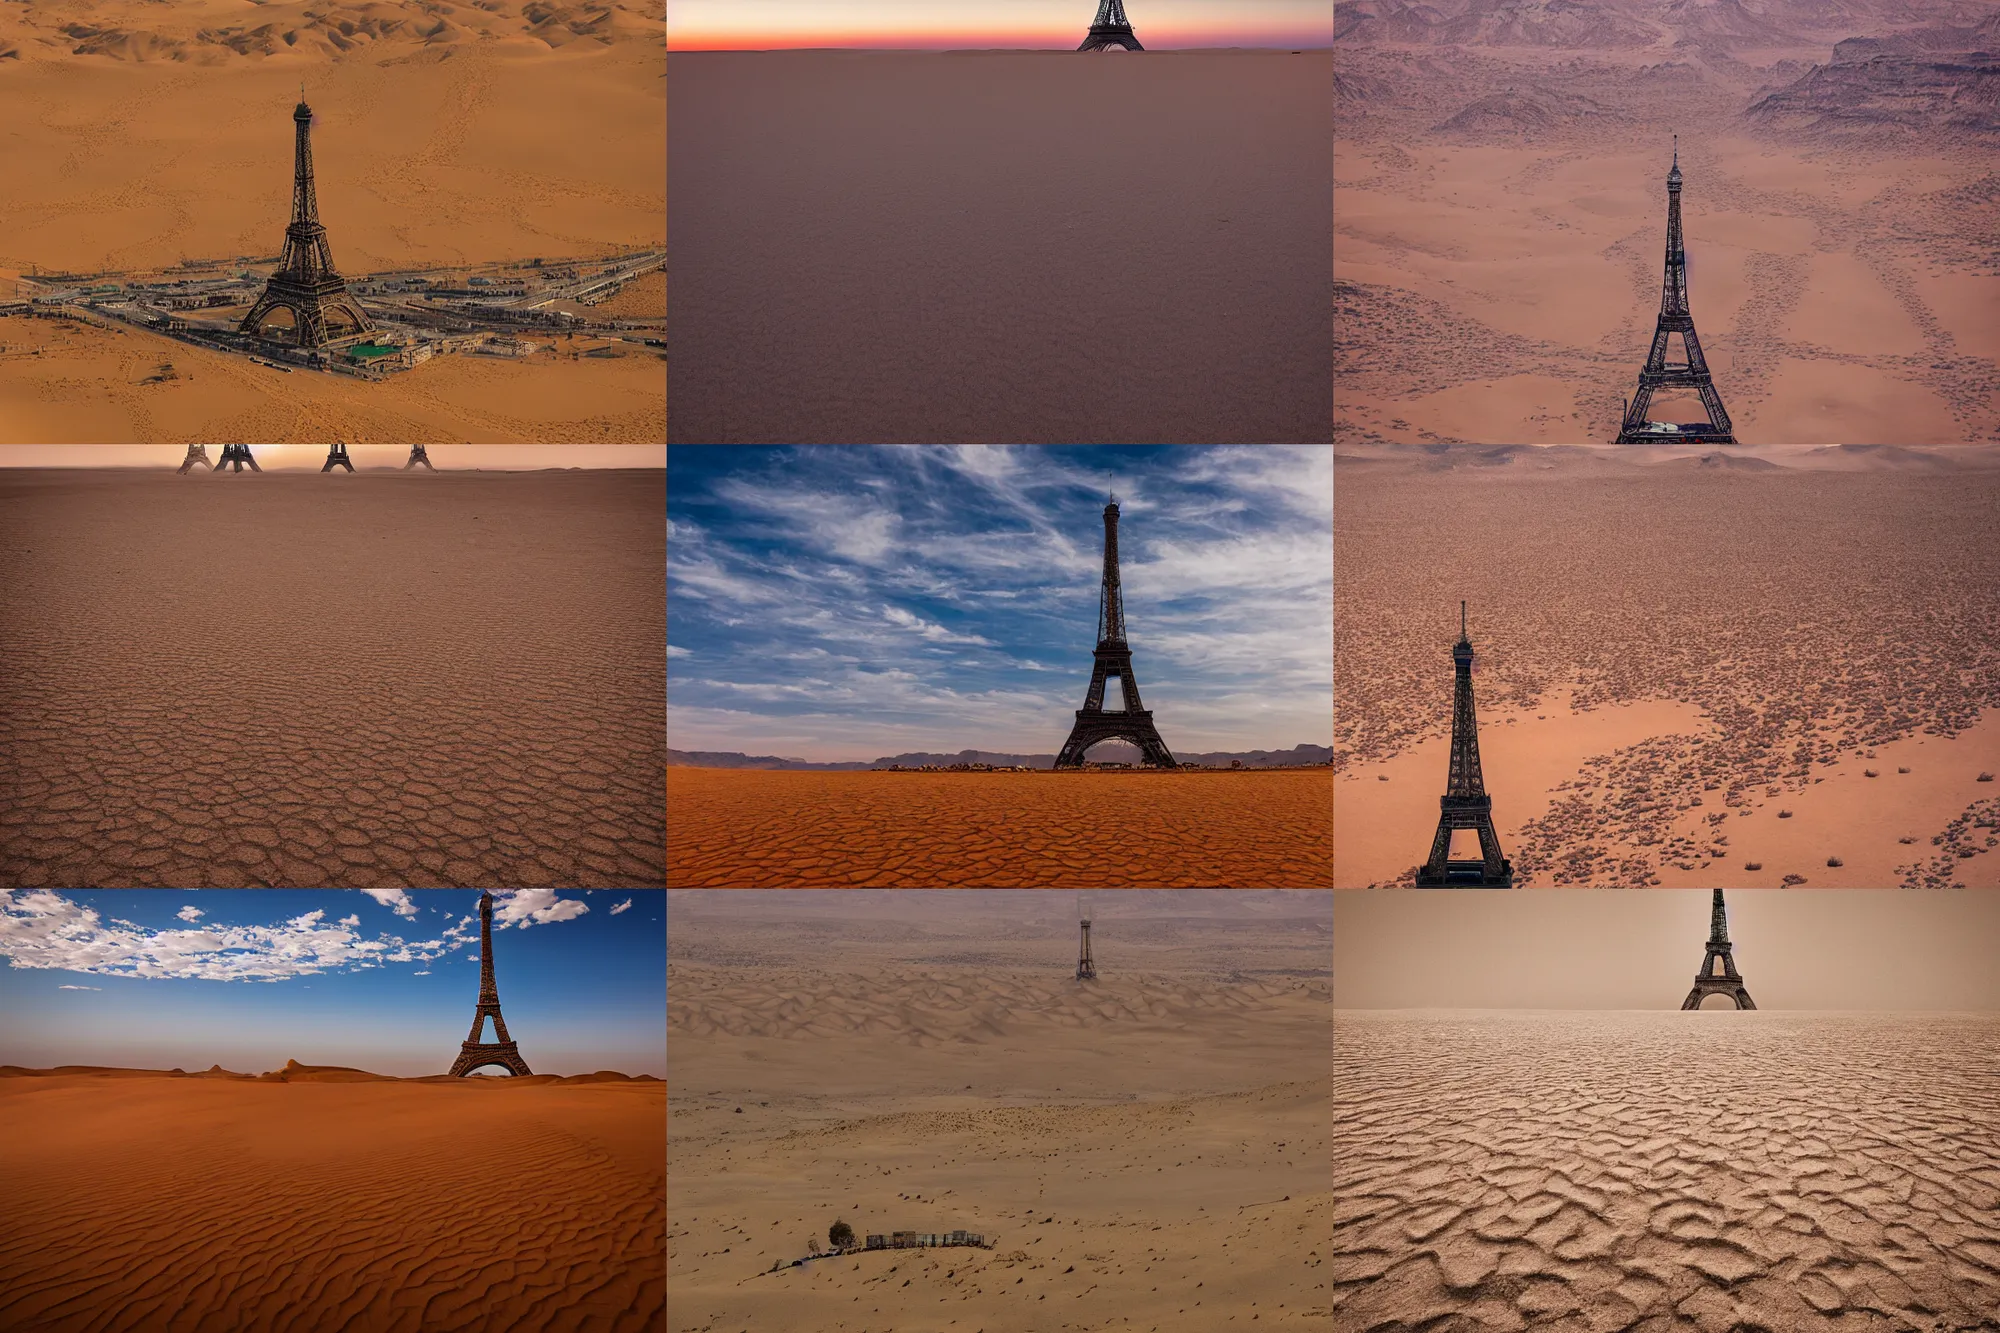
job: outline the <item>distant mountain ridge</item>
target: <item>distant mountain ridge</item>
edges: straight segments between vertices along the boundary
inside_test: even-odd
[[[1053,768],[1055,754],[1015,754],[967,749],[953,754],[914,752],[879,758],[871,762],[850,761],[821,763],[774,756],[751,756],[738,752],[683,751],[669,748],[668,766],[797,771],[850,771],[884,769],[896,764],[906,768],[978,763],[1045,769]],[[1332,758],[1331,746],[1300,744],[1289,750],[1190,753],[1176,756],[1181,762],[1225,766],[1236,760],[1247,768],[1326,763]],[[1138,762],[1139,752],[1133,747],[1117,748],[1113,742],[1099,748],[1096,757],[1106,762]]]

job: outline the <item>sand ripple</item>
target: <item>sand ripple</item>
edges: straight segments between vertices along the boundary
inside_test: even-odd
[[[1949,1333],[2000,1327],[2000,1024],[1990,1016],[1706,1014],[1377,1014],[1346,1011],[1336,1023],[1334,1327],[1342,1333],[1514,1330],[1739,1330],[1902,1329]]]

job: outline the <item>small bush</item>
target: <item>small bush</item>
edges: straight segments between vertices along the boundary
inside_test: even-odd
[[[1745,863],[1744,868],[1747,871],[1757,871],[1762,869],[1762,862],[1751,861]]]
[[[1843,865],[1841,858],[1834,856],[1829,856],[1826,861],[1827,867],[1839,867]]]

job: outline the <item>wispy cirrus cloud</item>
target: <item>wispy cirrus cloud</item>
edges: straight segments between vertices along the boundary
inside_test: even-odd
[[[1331,446],[1233,448],[904,446],[768,449],[739,447],[669,451],[669,616],[678,656],[698,657],[701,670],[669,679],[669,743],[675,747],[856,760],[907,749],[1049,751],[1059,747],[1088,679],[1095,631],[1106,488],[1118,491],[1122,577],[1130,640],[1143,693],[1171,747],[1188,750],[1284,747],[1331,741],[1332,481]]]
[[[632,899],[628,898],[610,909],[609,915],[614,916],[622,913],[630,909],[633,903]]]

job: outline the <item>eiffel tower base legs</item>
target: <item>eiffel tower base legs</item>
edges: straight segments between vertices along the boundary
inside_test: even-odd
[[[404,470],[410,470],[420,464],[428,470],[436,471],[423,446],[413,446],[412,452]]]
[[[1513,885],[1511,862],[1502,855],[1497,834],[1491,819],[1489,798],[1447,798],[1442,798],[1443,809],[1428,859],[1416,872],[1415,885],[1422,887],[1509,888]],[[1477,831],[1482,854],[1481,859],[1449,859],[1451,834],[1458,830]],[[1461,799],[1467,803],[1461,808],[1451,803]]]
[[[1730,997],[1738,1010],[1755,1010],[1756,1006],[1740,980],[1717,979],[1713,981],[1703,978],[1697,980],[1682,1006],[1682,1011],[1699,1010],[1703,1002],[1710,994],[1722,994]]]
[[[213,469],[215,465],[207,456],[205,445],[191,445],[187,456],[178,470],[178,474],[185,475],[198,463]]]
[[[517,1044],[511,1041],[499,1043],[477,1043],[468,1041],[462,1044],[461,1053],[450,1070],[449,1077],[462,1077],[481,1067],[496,1065],[506,1068],[513,1076],[526,1077],[532,1073],[518,1052]]]
[[[1116,46],[1132,51],[1144,50],[1131,28],[1103,27],[1092,26],[1078,51],[1091,51],[1107,49]]]
[[[343,448],[332,451],[322,469],[323,473],[333,470],[336,466],[343,467],[351,473],[355,471],[350,458]]]

